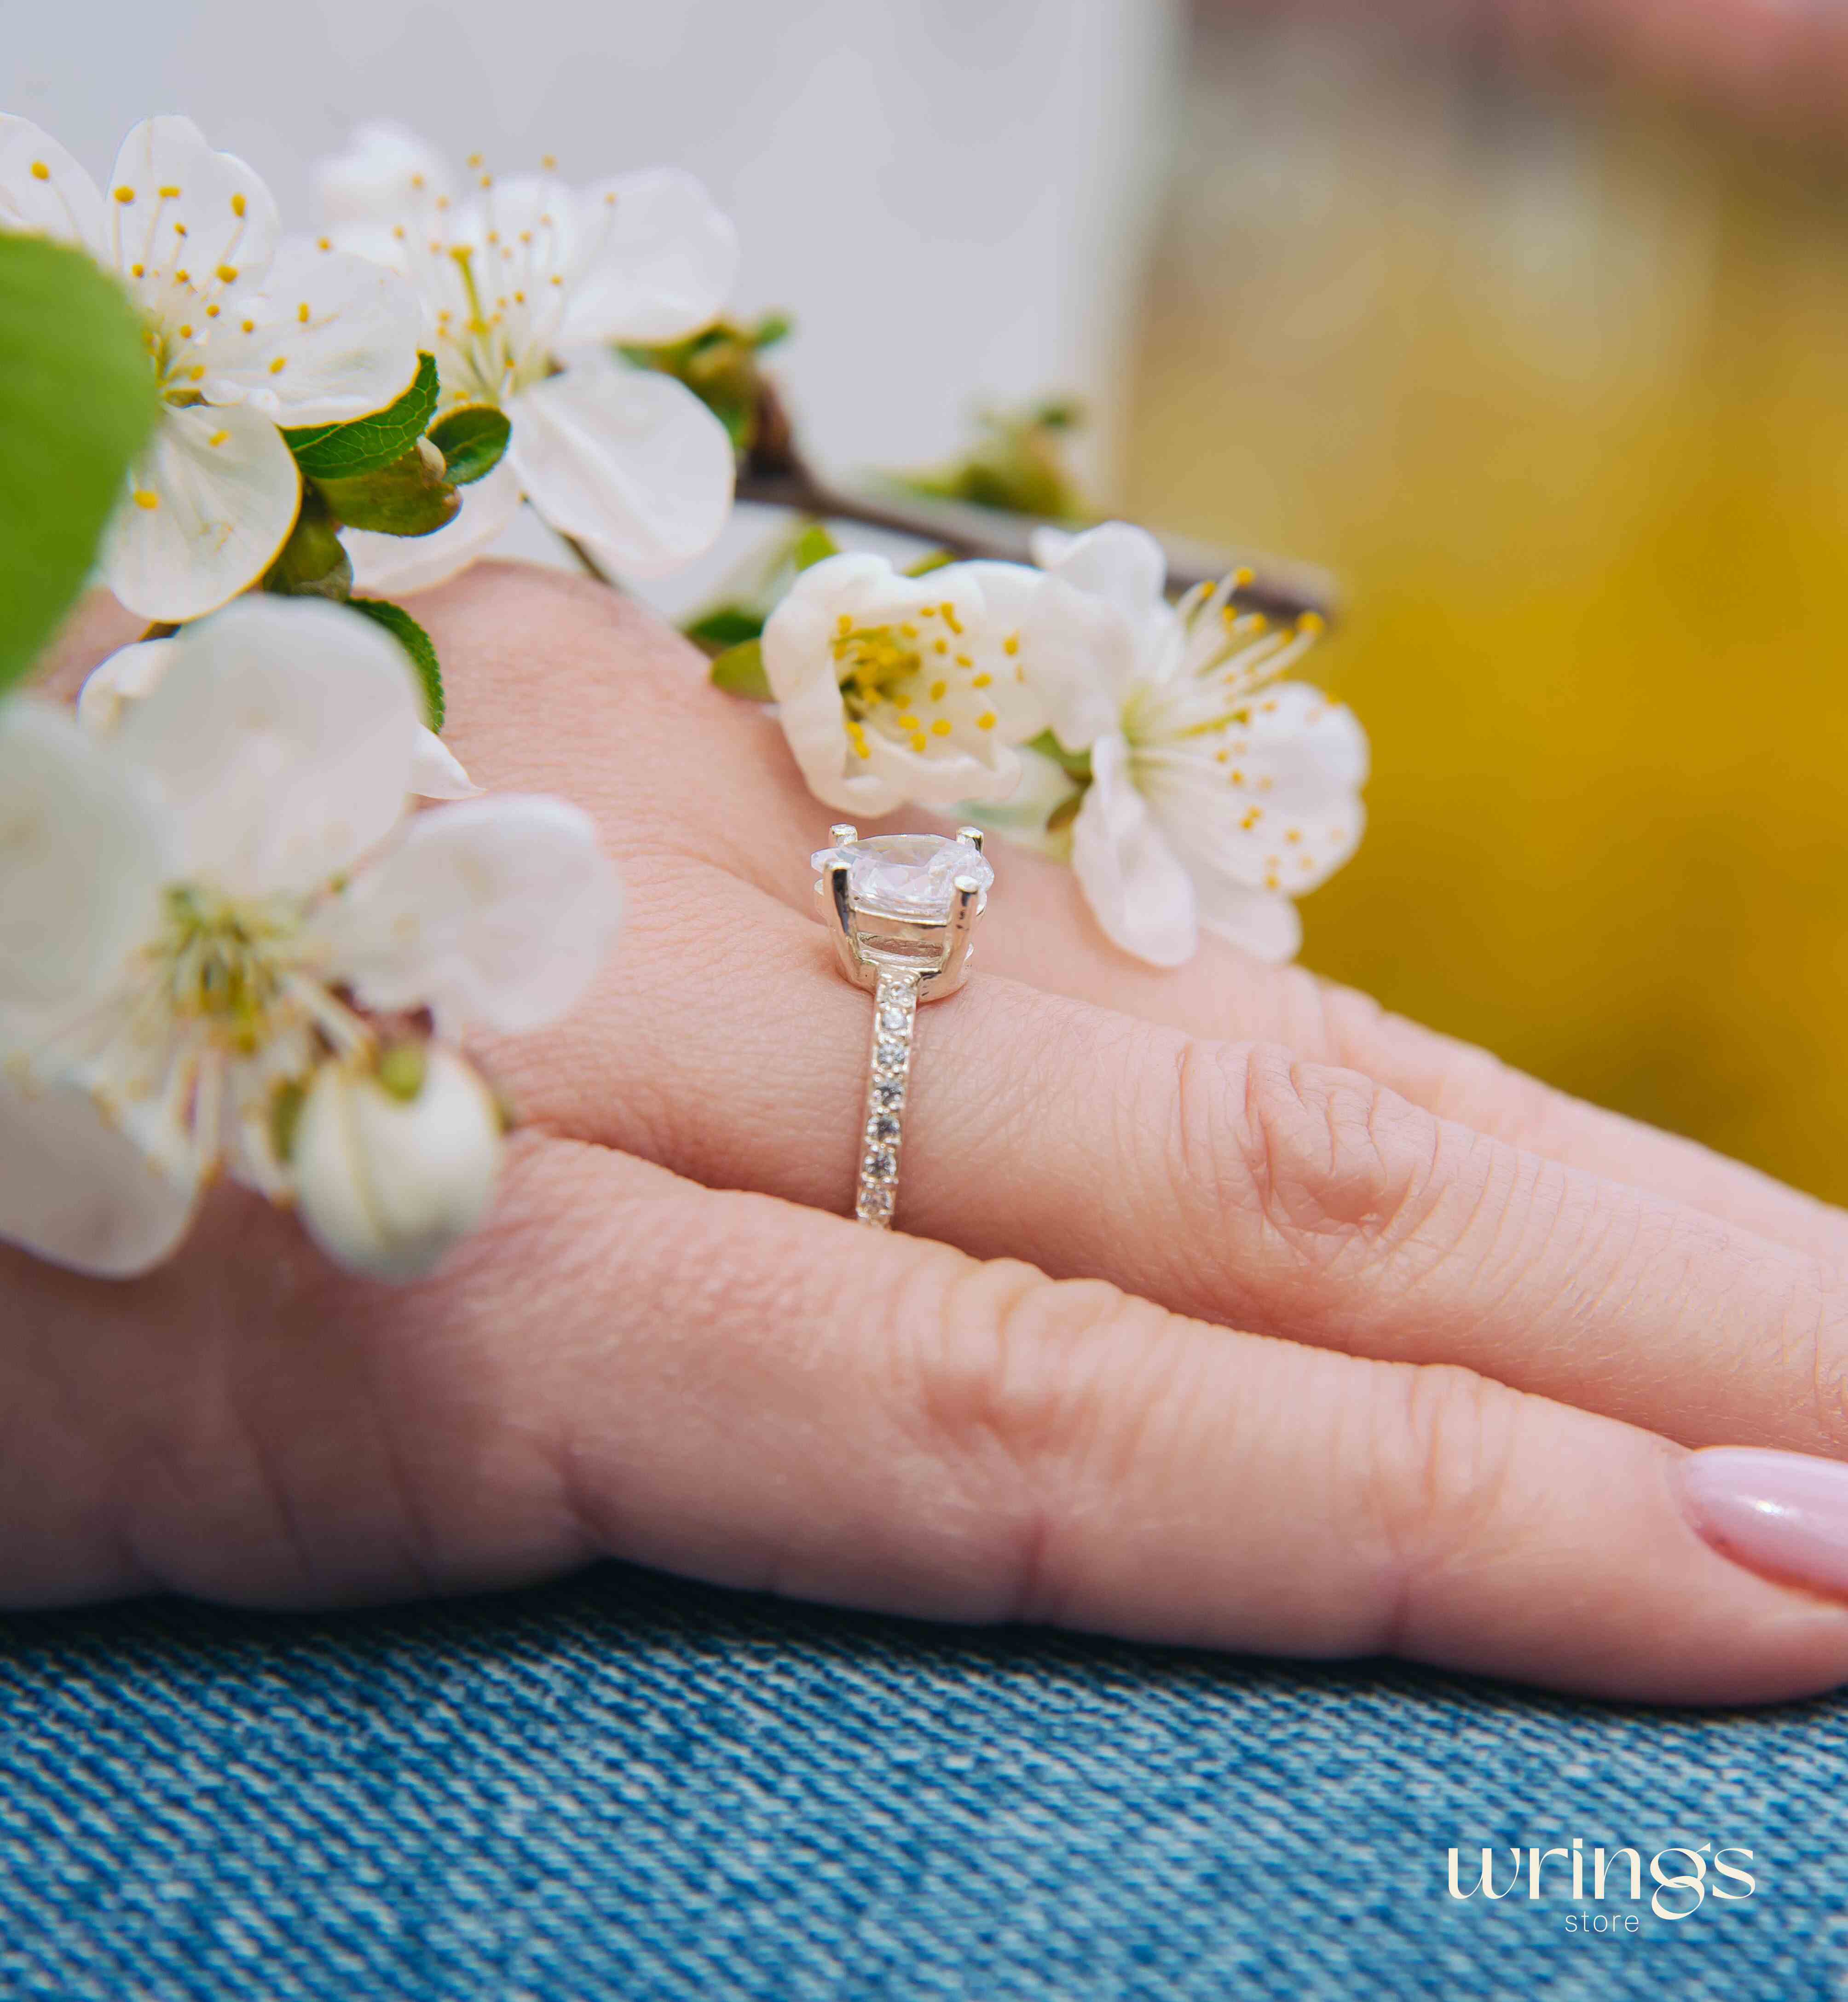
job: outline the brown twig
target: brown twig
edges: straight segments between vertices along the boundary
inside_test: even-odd
[[[897,491],[842,487],[821,480],[803,459],[779,397],[766,379],[763,385],[756,438],[739,469],[737,499],[896,532],[931,543],[958,557],[1030,562],[1032,532],[1042,525],[1070,528],[961,502],[939,500]],[[1339,593],[1331,577],[1316,568],[1260,555],[1215,549],[1191,540],[1157,535],[1167,558],[1169,586],[1177,591],[1244,570],[1252,580],[1233,594],[1238,604],[1286,620],[1312,612],[1331,623],[1338,609]]]

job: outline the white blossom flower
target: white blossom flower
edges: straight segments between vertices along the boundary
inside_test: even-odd
[[[452,1244],[479,1225],[492,1200],[504,1149],[500,1111],[477,1073],[452,1051],[391,1052],[412,1058],[409,1080],[336,1059],[324,1063],[309,1087],[295,1128],[291,1161],[299,1213],[309,1233],[330,1257],[348,1270],[390,1282],[415,1278],[430,1271]]]
[[[1145,531],[1114,522],[1075,537],[1042,530],[1034,552],[1056,584],[1039,605],[1030,671],[1061,746],[1090,755],[1091,781],[1072,826],[1072,864],[1103,930],[1124,950],[1158,965],[1180,964],[1194,954],[1203,927],[1274,963],[1289,959],[1301,942],[1295,898],[1315,888],[1353,853],[1362,832],[1368,743],[1352,712],[1309,685],[1280,679],[1320,630],[1313,614],[1281,629],[1228,602],[1238,579],[1194,590],[1176,607],[1164,600],[1163,552]]]
[[[423,300],[445,405],[494,405],[512,420],[508,455],[487,477],[465,488],[459,516],[431,535],[412,540],[354,532],[346,539],[359,582],[368,591],[400,595],[441,581],[485,552],[526,498],[553,528],[577,540],[608,570],[645,578],[664,574],[710,548],[727,518],[734,479],[734,452],[724,427],[693,392],[667,375],[620,363],[612,344],[662,344],[699,330],[718,315],[737,270],[736,232],[695,179],[671,169],[646,170],[574,190],[550,171],[494,180],[471,157],[466,195],[440,156],[401,127],[375,124],[361,129],[347,152],[323,164],[317,179],[330,242],[375,259],[408,277]]]
[[[762,641],[765,670],[790,746],[811,792],[828,806],[876,817],[907,803],[944,806],[960,800],[1006,800],[1020,783],[1021,765],[1014,748],[1044,728],[1045,714],[1028,672],[1030,619],[1044,581],[1027,566],[989,562],[955,563],[911,578],[876,554],[855,552],[827,558],[803,571],[765,623]]]
[[[403,282],[363,260],[281,245],[276,206],[265,184],[238,158],[212,150],[190,120],[166,116],[143,122],[127,136],[105,193],[58,143],[26,119],[0,114],[0,230],[54,237],[82,247],[123,281],[140,310],[162,411],[104,542],[106,582],[124,605],[151,619],[182,623],[220,606],[261,577],[292,530],[299,502],[300,477],[280,427],[349,421],[389,405],[411,382],[417,367],[420,305]]]
[[[131,705],[152,692],[173,662],[181,643],[174,637],[165,637],[134,643],[117,650],[89,674],[80,690],[77,706],[78,720],[93,734],[104,737],[113,732]],[[420,797],[446,800],[471,797],[480,790],[437,734],[420,724],[413,750],[408,790]]]
[[[127,702],[104,735],[30,698],[0,707],[0,1236],[83,1273],[127,1276],[159,1263],[183,1235],[202,1184],[219,1167],[277,1200],[291,1194],[293,1169],[278,1144],[279,1112],[330,1059],[356,1062],[375,1050],[378,1032],[360,1010],[429,1010],[442,1038],[471,1023],[508,1031],[536,1027],[570,1007],[595,974],[619,915],[615,878],[582,813],[549,798],[480,798],[403,818],[420,726],[417,689],[399,647],[384,631],[330,604],[253,595],[187,630],[146,692]]]

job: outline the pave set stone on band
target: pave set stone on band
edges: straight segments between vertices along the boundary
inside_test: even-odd
[[[917,1010],[924,1003],[948,997],[962,985],[971,952],[974,928],[995,877],[978,828],[963,827],[954,839],[927,834],[859,838],[852,825],[832,828],[832,846],[813,855],[817,891],[833,933],[839,967],[846,978],[873,996],[873,1023],[854,1212],[857,1220],[881,1229],[891,1226],[896,1201]]]

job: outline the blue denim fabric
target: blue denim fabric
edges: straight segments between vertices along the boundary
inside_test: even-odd
[[[1848,1712],[1833,1703],[1727,1717],[1654,1713],[1553,1701],[1402,1668],[1280,1666],[1040,1634],[953,1631],[733,1596],[612,1567],[522,1596],[312,1618],[263,1617],[169,1603],[0,1620],[0,1998],[15,2002],[161,2002],[183,1997],[553,2002],[553,1998],[1065,1997],[1724,1997],[1725,2002],[1823,2002],[1848,1960],[1848,1822],[1841,1784]],[[1755,1894],[1613,1939],[1567,1933],[1562,1899],[1454,1902],[1445,1889],[1449,1848],[1571,1843],[1739,1843],[1754,1850]]]

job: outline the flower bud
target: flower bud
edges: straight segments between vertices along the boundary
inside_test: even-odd
[[[407,1045],[385,1052],[375,1071],[335,1061],[323,1065],[309,1086],[294,1129],[291,1161],[300,1213],[309,1234],[332,1260],[352,1271],[382,1280],[407,1281],[427,1274],[453,1244],[480,1223],[493,1197],[502,1154],[502,1122],[498,1108],[482,1079],[462,1058],[443,1048]]]

